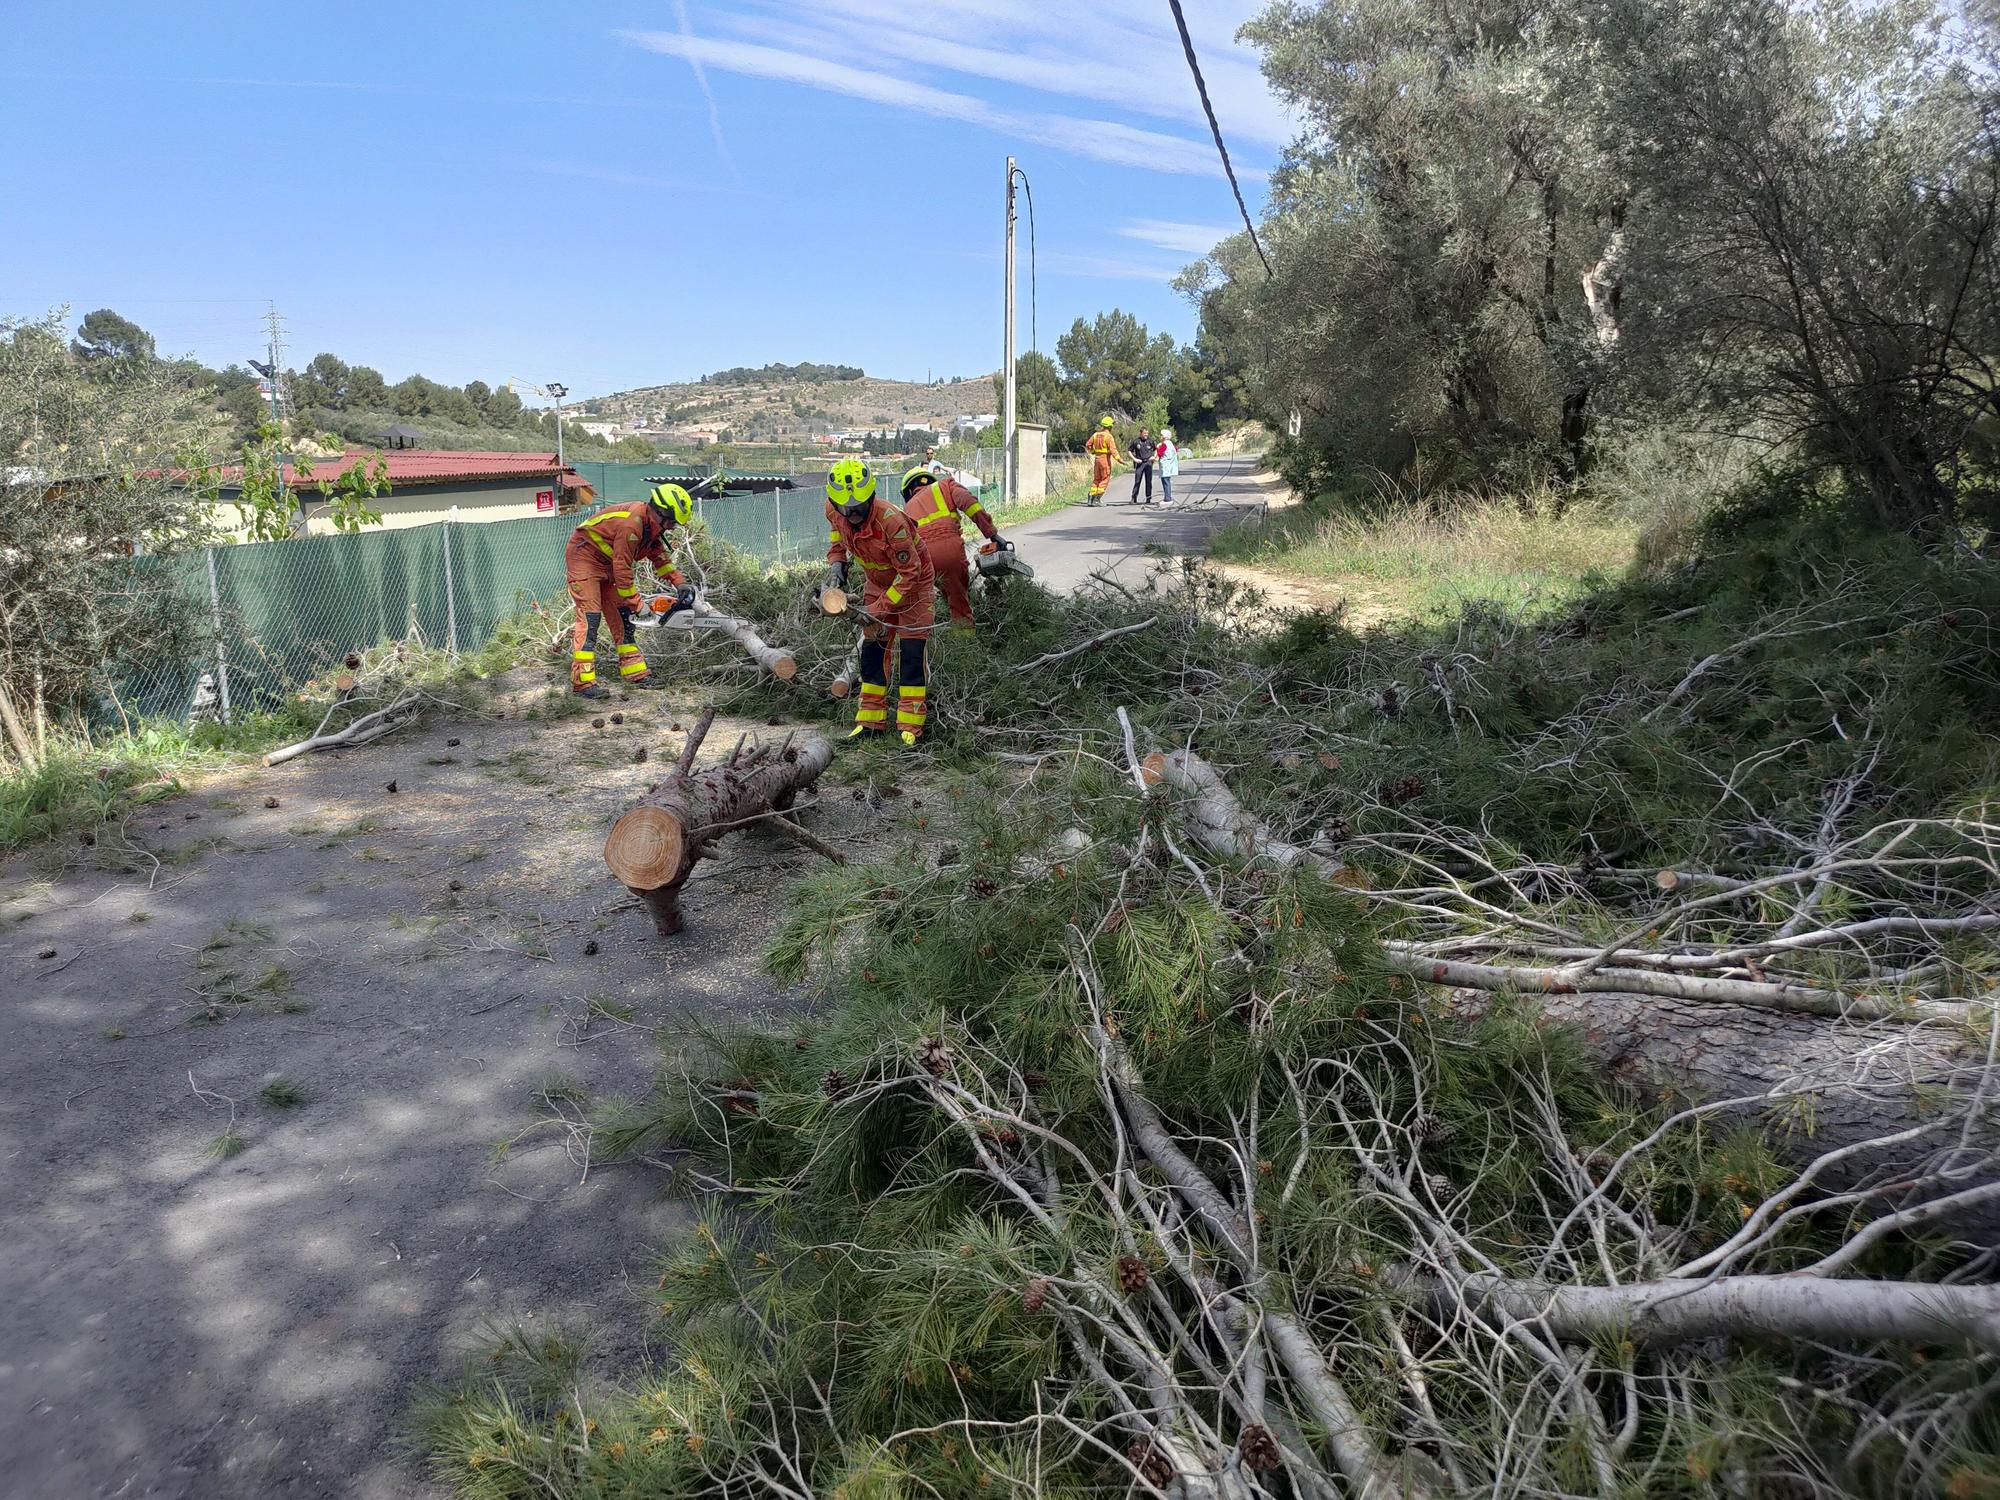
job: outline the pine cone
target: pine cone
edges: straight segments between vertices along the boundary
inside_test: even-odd
[[[1116,1264],[1120,1289],[1128,1294],[1135,1294],[1144,1290],[1148,1286],[1149,1272],[1144,1260],[1135,1255],[1127,1255],[1120,1258]]]
[[[1443,1126],[1436,1115],[1426,1112],[1418,1116],[1412,1126],[1412,1133],[1418,1141],[1428,1141],[1437,1137]]]
[[[840,1099],[848,1092],[849,1080],[840,1068],[829,1068],[822,1076],[822,1091],[830,1099]]]
[[[1427,1185],[1432,1196],[1439,1201],[1447,1200],[1451,1196],[1452,1188],[1450,1180],[1441,1174],[1431,1174],[1427,1179]]]
[[[1254,1472],[1267,1473],[1277,1469],[1281,1462],[1281,1452],[1273,1435],[1267,1427],[1253,1423],[1244,1427],[1239,1438],[1239,1449],[1246,1466]]]
[[[935,1077],[944,1077],[951,1069],[952,1055],[948,1046],[939,1039],[927,1037],[920,1039],[916,1049],[916,1058],[919,1064]]]
[[[1022,1292],[1022,1306],[1025,1311],[1032,1314],[1040,1312],[1045,1305],[1049,1284],[1047,1278],[1034,1278],[1027,1283]]]
[[[995,1132],[994,1139],[1000,1146],[1011,1149],[1020,1145],[1020,1137],[1017,1131],[1010,1126],[1002,1126]]]
[[[1149,1483],[1158,1489],[1164,1489],[1172,1483],[1176,1476],[1175,1467],[1160,1446],[1150,1437],[1136,1439],[1128,1446],[1127,1457]]]
[[[1024,1087],[1031,1093],[1038,1091],[1046,1087],[1048,1083],[1047,1075],[1034,1071],[1026,1071],[1021,1075]]]
[[[997,891],[997,884],[991,879],[982,875],[974,878],[970,883],[972,893],[982,898],[990,898]]]

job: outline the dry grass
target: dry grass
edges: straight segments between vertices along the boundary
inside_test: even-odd
[[[1453,610],[1468,599],[1491,600],[1512,604],[1559,599],[1582,591],[1590,577],[1620,573],[1633,562],[1638,526],[1603,507],[1574,503],[1563,507],[1550,492],[1491,498],[1454,492],[1423,494],[1385,485],[1363,502],[1323,496],[1293,510],[1231,528],[1216,537],[1212,551],[1219,558],[1348,590],[1370,602],[1370,614],[1418,616]]]

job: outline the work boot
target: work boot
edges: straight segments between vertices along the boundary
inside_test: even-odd
[[[607,689],[596,683],[577,686],[573,686],[572,691],[574,695],[590,700],[597,700],[606,699],[611,696]]]
[[[664,680],[653,676],[650,673],[644,676],[627,680],[622,685],[628,690],[656,690],[664,688],[666,684]]]
[[[906,749],[914,749],[920,742],[920,735],[908,730],[900,731],[899,737],[902,747]]]
[[[858,724],[851,729],[847,739],[851,740],[883,735],[884,730],[864,725]]]

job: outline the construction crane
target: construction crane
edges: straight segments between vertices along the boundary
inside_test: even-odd
[[[567,395],[567,387],[563,384],[552,382],[544,386],[520,380],[516,377],[509,377],[504,388],[511,394],[517,394],[517,386],[555,403],[557,444],[556,455],[559,468],[563,465],[562,399]]]

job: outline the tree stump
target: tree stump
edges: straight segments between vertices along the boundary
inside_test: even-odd
[[[695,728],[673,774],[656,785],[615,823],[605,843],[604,857],[613,874],[644,902],[662,936],[678,934],[684,925],[678,894],[695,867],[724,833],[789,810],[799,791],[814,784],[832,760],[832,743],[818,734],[792,737],[780,744],[739,745],[727,760],[695,773],[692,762],[714,714],[711,708]]]

